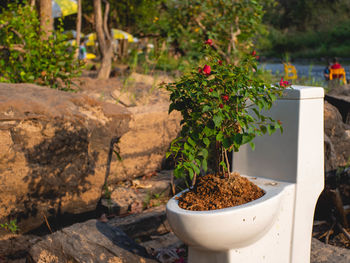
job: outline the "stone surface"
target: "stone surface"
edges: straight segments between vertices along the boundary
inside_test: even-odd
[[[134,238],[146,237],[152,235],[162,235],[167,233],[171,230],[168,222],[166,218],[165,209],[165,205],[161,205],[161,206],[148,209],[143,212],[139,214],[133,214],[126,217],[116,218],[109,220],[108,224],[114,227],[118,227],[122,229],[129,237]]]
[[[131,107],[127,108],[95,99],[81,93],[77,94],[59,91],[28,84],[0,84],[0,177],[3,183],[0,187],[0,222],[5,222],[12,218],[17,218],[21,232],[25,232],[38,226],[44,222],[44,215],[48,217],[66,213],[75,214],[94,210],[101,195],[107,168],[107,161],[112,138],[120,138],[117,150],[124,160],[120,161],[112,154],[108,184],[145,175],[160,169],[170,143],[176,136],[180,129],[180,114],[176,113],[168,114],[168,103]]]
[[[181,116],[179,112],[172,112],[169,116],[168,112],[169,102],[155,105],[133,107],[127,108],[132,114],[132,119],[129,124],[130,130],[122,136],[118,145],[120,150],[120,154],[123,160],[122,162],[113,162],[111,165],[111,173],[108,180],[111,183],[122,180],[138,177],[161,169],[165,154],[169,147],[171,142],[178,134],[180,130],[180,124]]]
[[[116,262],[120,263],[125,262],[129,263],[136,262],[144,263],[149,262],[156,262],[148,254],[145,248],[137,244],[127,236],[122,230],[117,227],[112,227],[105,223],[95,220],[89,220],[87,222],[76,224],[48,236],[44,240],[39,242],[32,247],[29,252],[31,258],[33,262],[79,262],[83,263],[87,262],[106,263]]]
[[[348,135],[348,130],[350,130],[350,127],[343,123],[342,118],[337,108],[326,102],[325,101],[324,112],[324,120],[325,142],[325,166],[326,172],[333,170],[340,166],[344,166],[349,163],[350,153],[350,138]]]
[[[11,218],[17,218],[20,230],[25,232],[41,224],[44,220],[44,216],[56,215],[60,213],[79,213],[94,210],[100,197],[105,177],[106,165],[110,142],[112,138],[122,136],[128,129],[131,114],[125,108],[107,103],[102,103],[83,95],[65,92],[27,84],[0,84],[0,181],[0,222],[6,222]]]
[[[168,170],[164,170],[158,173],[153,173],[149,176],[145,176],[139,179],[136,179],[119,184],[115,186],[109,186],[111,193],[110,198],[106,198],[102,199],[102,205],[108,208],[108,211],[116,215],[121,215],[129,213],[133,213],[132,209],[134,204],[137,203],[141,204],[141,209],[145,207],[151,207],[162,203],[167,202],[170,196],[171,186],[171,175],[172,171]]]
[[[313,263],[346,263],[350,262],[350,250],[348,249],[338,247],[330,245],[328,245],[314,238],[312,238],[311,251],[311,257],[310,262]]]

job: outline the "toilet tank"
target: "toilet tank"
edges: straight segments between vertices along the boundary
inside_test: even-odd
[[[284,95],[276,101],[272,107],[266,114],[274,119],[282,121],[283,133],[278,130],[271,136],[267,134],[255,138],[253,142],[255,143],[255,150],[253,151],[249,144],[242,146],[239,151],[233,154],[232,163],[232,171],[237,171],[244,175],[266,178],[293,183],[305,181],[311,182],[315,180],[323,182],[324,169],[323,116],[324,91],[321,87],[293,86],[285,90]]]

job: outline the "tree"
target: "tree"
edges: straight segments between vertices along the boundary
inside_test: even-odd
[[[262,18],[264,13],[262,3],[270,2],[273,0],[258,0],[254,1],[236,0],[209,0],[205,1],[193,0],[182,1],[168,0],[164,6],[159,18],[156,24],[161,35],[166,35],[167,39],[170,39],[176,50],[180,53],[196,59],[201,55],[199,45],[209,38],[214,39],[213,46],[227,62],[237,62],[242,54],[251,50],[254,39],[258,34],[262,27]]]
[[[76,44],[78,48],[77,48],[76,52],[76,56],[78,55],[80,43],[81,28],[82,14],[82,0],[78,0],[78,10],[77,14],[76,31]]]
[[[102,79],[108,79],[111,71],[113,51],[112,46],[112,38],[108,26],[108,15],[110,6],[108,0],[102,0],[105,4],[105,10],[104,15],[102,21],[102,7],[101,0],[94,0],[94,11],[96,32],[101,56],[101,65],[98,74],[97,78]]]
[[[52,1],[50,0],[39,0],[39,8],[40,26],[43,33],[44,31],[43,38],[46,39],[47,39],[49,35],[51,35],[53,31],[53,27],[52,8]]]
[[[80,74],[80,63],[74,57],[74,52],[69,52],[71,46],[67,41],[67,36],[62,34],[63,30],[61,22],[58,24],[57,29],[54,34],[48,35],[40,28],[40,23],[37,11],[30,6],[27,0],[23,0],[22,5],[17,2],[9,3],[7,7],[0,15],[0,82],[15,83],[34,83],[48,86],[59,89],[70,89],[73,78]]]

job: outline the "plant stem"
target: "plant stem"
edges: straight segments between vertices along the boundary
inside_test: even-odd
[[[197,176],[195,172],[194,175],[192,179],[192,186],[194,187],[196,182],[196,178]]]
[[[228,158],[227,151],[228,150],[224,149],[225,159],[227,167],[227,169],[229,177],[229,179],[231,174],[230,171],[231,171],[230,168],[229,159]]]

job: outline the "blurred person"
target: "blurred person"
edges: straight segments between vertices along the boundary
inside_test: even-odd
[[[79,48],[78,59],[84,61],[82,62],[86,62],[87,60],[87,51],[86,46],[85,44],[86,40],[87,39],[83,38],[80,44]]]
[[[331,65],[331,69],[338,69],[342,68],[341,63],[340,65],[337,58],[334,58],[333,60],[333,64]]]
[[[323,73],[324,73],[324,77],[326,81],[329,81],[330,75],[330,73],[331,63],[328,61]]]

